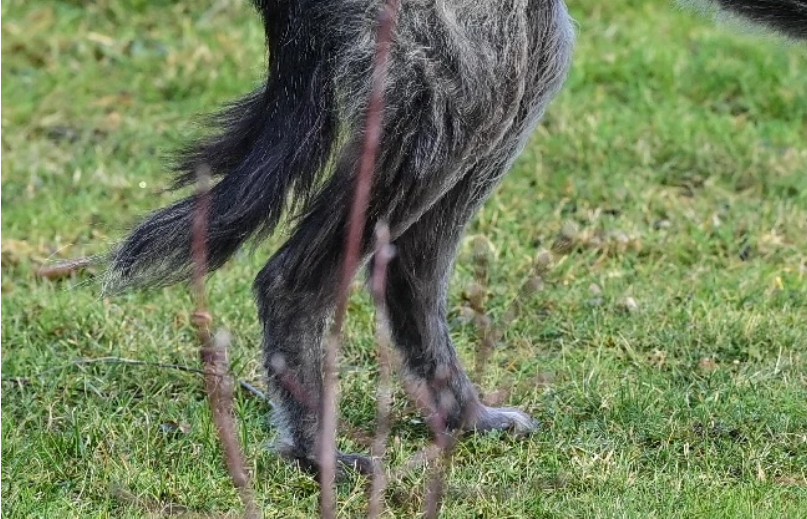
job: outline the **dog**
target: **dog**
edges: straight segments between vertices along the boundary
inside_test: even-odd
[[[400,5],[388,64],[379,153],[361,245],[361,264],[370,259],[372,231],[378,222],[386,222],[397,253],[388,266],[385,296],[392,337],[401,355],[403,376],[449,406],[444,410],[446,428],[453,431],[509,430],[528,434],[536,424],[518,409],[485,407],[457,358],[446,323],[448,283],[465,226],[510,168],[565,79],[571,63],[574,40],[573,23],[562,0],[404,0]],[[315,403],[323,400],[322,345],[327,320],[334,310],[354,182],[361,154],[372,74],[379,0],[254,0],[264,24],[269,57],[266,83],[216,116],[219,131],[181,152],[175,188],[194,183],[197,169],[206,167],[218,181],[210,189],[206,233],[208,272],[221,267],[247,240],[267,237],[287,213],[295,224],[294,232],[257,275],[253,286],[263,330],[264,359],[278,433],[276,451],[317,472],[319,465],[315,448],[320,426],[319,413],[296,398],[280,377],[290,373]],[[112,253],[106,288],[112,292],[136,285],[168,285],[192,276],[191,231],[198,195],[192,195],[145,218]],[[807,2],[799,0],[714,0],[709,4],[801,39],[807,37]],[[337,452],[338,462],[367,472],[372,464],[363,456]]]

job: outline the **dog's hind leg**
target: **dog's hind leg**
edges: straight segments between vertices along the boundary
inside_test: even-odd
[[[523,93],[515,118],[498,145],[477,162],[449,192],[415,223],[393,241],[398,255],[390,262],[385,296],[394,341],[402,353],[405,374],[432,410],[442,413],[446,428],[480,431],[506,429],[519,433],[529,433],[535,425],[527,415],[516,409],[486,407],[480,402],[475,389],[461,366],[449,334],[446,318],[448,285],[456,252],[467,223],[509,169],[548,105],[563,84],[570,63],[573,35],[568,16],[562,3],[532,4],[529,58]]]
[[[429,382],[443,375],[432,368],[447,367],[446,380],[459,404],[450,418],[450,426],[487,429],[509,426],[529,430],[529,418],[517,411],[497,411],[481,407],[448,339],[445,322],[445,289],[454,253],[466,222],[511,164],[542,112],[561,85],[567,71],[572,37],[568,16],[561,1],[512,0],[492,11],[486,3],[403,3],[389,67],[380,149],[361,246],[363,260],[369,255],[374,224],[385,220],[404,255],[395,262],[390,296],[400,288],[400,300],[393,301],[398,342],[405,346],[410,370]],[[280,434],[276,445],[281,454],[297,459],[310,468],[319,468],[315,456],[323,385],[321,341],[328,317],[334,307],[355,176],[362,148],[364,109],[351,100],[368,84],[366,53],[345,51],[338,84],[351,95],[344,99],[346,127],[355,136],[338,150],[332,177],[307,207],[291,238],[257,276],[254,287],[264,331],[265,361]],[[340,461],[362,470],[371,469],[367,458],[339,454]],[[419,306],[411,318],[417,321],[411,330],[406,315],[409,303]],[[422,355],[432,355],[434,361],[422,361]]]
[[[282,247],[257,276],[254,286],[260,317],[264,326],[264,352],[270,392],[275,406],[274,420],[279,432],[275,447],[279,454],[299,461],[303,467],[311,471],[319,469],[316,452],[323,388],[322,365],[322,339],[328,319],[334,307],[341,266],[352,191],[349,187],[358,157],[358,142],[347,146],[334,175],[286,244]],[[379,178],[374,188],[363,239],[361,256],[366,259],[370,251],[372,232],[376,221],[389,221],[398,234],[444,194],[455,177],[438,175],[436,173],[398,188],[383,185],[385,178]],[[362,472],[369,472],[373,468],[369,460],[361,456],[337,454],[340,464],[350,466]],[[400,173],[397,168],[383,169],[395,179]]]
[[[415,397],[431,416],[440,416],[446,430],[472,430],[481,431],[504,429],[520,434],[530,432],[535,425],[529,416],[516,409],[486,407],[480,402],[476,390],[463,369],[450,337],[447,321],[447,293],[455,256],[467,223],[495,185],[501,169],[487,169],[487,164],[482,163],[394,242],[396,254],[388,266],[385,297],[393,340],[402,354],[404,377]]]
[[[532,429],[532,422],[528,416],[516,410],[498,410],[487,408],[479,401],[476,390],[461,365],[449,334],[447,322],[447,293],[454,258],[466,224],[473,215],[481,197],[476,188],[473,176],[469,176],[460,183],[442,200],[394,242],[396,254],[388,266],[385,298],[389,314],[392,337],[402,354],[404,374],[408,386],[416,392],[415,396],[430,414],[439,413],[446,429],[512,429],[517,432],[527,432]]]

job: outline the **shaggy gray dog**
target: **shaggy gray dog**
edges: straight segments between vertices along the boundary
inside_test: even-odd
[[[517,410],[483,406],[457,358],[446,324],[446,293],[454,258],[466,224],[511,166],[566,77],[575,36],[563,0],[405,0],[401,3],[389,64],[380,151],[362,246],[364,261],[371,255],[370,239],[376,222],[387,221],[398,253],[389,266],[386,296],[394,342],[400,350],[406,377],[449,405],[446,426],[452,430],[507,429],[522,433],[534,428],[531,418]],[[193,182],[197,168],[206,166],[219,180],[211,190],[207,235],[209,271],[219,267],[249,238],[267,236],[287,211],[294,216],[295,232],[259,273],[253,286],[264,328],[265,363],[279,431],[278,451],[316,471],[315,445],[319,427],[319,414],[296,399],[279,378],[278,368],[291,375],[315,403],[322,397],[322,341],[326,323],[334,307],[353,185],[362,145],[380,0],[254,0],[264,22],[269,54],[266,84],[226,110],[216,119],[221,131],[186,150],[180,162],[177,187]],[[187,279],[192,272],[190,237],[196,197],[191,196],[150,216],[114,251],[106,288],[115,290],[134,285],[168,284]],[[804,1],[716,1],[719,6],[804,38],[807,15]],[[342,463],[368,470],[366,457],[338,454]]]

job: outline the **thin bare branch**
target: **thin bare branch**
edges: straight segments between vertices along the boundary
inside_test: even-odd
[[[233,482],[238,491],[244,506],[244,516],[249,519],[257,519],[259,515],[251,488],[249,475],[245,467],[243,455],[236,431],[233,408],[234,397],[233,392],[233,382],[229,374],[229,366],[227,356],[227,351],[230,340],[229,333],[222,331],[218,331],[200,352],[205,368],[205,385],[214,420],[224,452],[228,471]]]
[[[476,326],[478,335],[478,342],[476,350],[473,380],[479,387],[482,383],[482,378],[495,342],[495,332],[492,326],[490,317],[486,314],[485,305],[488,293],[489,268],[491,260],[491,253],[490,242],[482,236],[477,236],[473,241],[473,260],[475,283],[468,291],[469,302],[474,314],[474,322]]]
[[[485,313],[475,312],[474,320],[477,330],[478,342],[476,350],[473,380],[480,388],[483,381],[483,376],[486,369],[489,358],[495,346],[496,336],[496,331],[492,324],[489,316]]]
[[[224,453],[228,472],[242,500],[245,517],[250,519],[260,517],[253,496],[248,473],[245,467],[242,450],[235,431],[233,407],[233,382],[230,376],[227,351],[230,341],[229,334],[221,331],[212,336],[212,316],[207,310],[207,298],[204,284],[207,271],[207,221],[210,203],[209,194],[210,170],[206,167],[202,167],[197,170],[197,203],[194,213],[191,241],[191,252],[194,265],[192,284],[196,305],[193,322],[201,345],[200,356],[204,366],[206,392],[217,431]]]
[[[441,508],[445,475],[450,464],[453,446],[456,442],[456,432],[448,430],[447,419],[449,411],[457,406],[457,402],[447,383],[451,374],[443,370],[437,372],[431,387],[424,382],[415,382],[404,379],[404,385],[407,393],[424,416],[434,436],[434,443],[415,455],[404,467],[395,472],[394,479],[401,479],[407,471],[424,464],[431,470],[428,480],[424,505],[424,518],[436,518]]]
[[[339,282],[334,322],[326,344],[323,366],[323,397],[318,450],[320,475],[320,516],[326,519],[334,518],[336,513],[336,500],[334,484],[336,468],[336,430],[338,353],[341,332],[346,312],[346,305],[350,284],[359,262],[366,219],[366,215],[379,145],[381,140],[384,91],[390,47],[398,10],[398,0],[388,0],[380,14],[377,35],[372,88],[368,106],[364,145],[351,208],[341,274]]]
[[[207,298],[205,288],[205,278],[207,271],[208,256],[207,251],[207,222],[210,205],[209,186],[211,174],[209,167],[203,166],[197,169],[197,187],[196,206],[194,212],[191,233],[191,253],[193,264],[192,288],[196,307],[195,313],[197,330],[203,343],[209,341],[210,330],[209,326],[212,322],[212,318],[207,312]],[[200,336],[207,333],[207,337]]]
[[[89,267],[94,264],[94,258],[86,257],[82,257],[59,262],[39,268],[36,272],[36,276],[51,280],[62,279]]]
[[[446,418],[449,410],[455,406],[454,395],[447,387],[448,373],[443,372],[435,374],[435,386],[431,392],[436,396],[432,404],[433,411],[428,417],[428,422],[435,436],[435,443],[441,454],[436,458],[436,462],[432,468],[426,490],[424,505],[424,518],[431,519],[437,518],[442,505],[448,461],[456,438],[448,431]]]
[[[389,228],[383,222],[376,225],[376,243],[371,283],[376,313],[376,337],[379,367],[379,380],[377,390],[377,417],[376,432],[371,451],[374,462],[374,474],[368,512],[369,519],[375,519],[380,516],[386,484],[386,477],[382,463],[386,452],[386,444],[389,433],[389,421],[391,406],[391,335],[386,303],[386,276],[387,266],[394,254],[394,249],[390,242]]]

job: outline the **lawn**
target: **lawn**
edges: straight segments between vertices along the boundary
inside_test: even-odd
[[[571,78],[507,179],[474,220],[458,263],[451,293],[451,333],[471,369],[479,331],[468,321],[465,294],[474,282],[472,243],[484,241],[491,250],[484,305],[499,335],[480,385],[487,398],[523,408],[542,422],[541,432],[523,441],[495,435],[468,439],[457,445],[446,483],[444,517],[807,517],[807,50],[780,39],[721,24],[665,1],[585,0],[569,2],[580,31]],[[169,153],[199,131],[200,115],[248,91],[261,79],[264,50],[259,19],[244,1],[194,2],[119,0],[37,2],[2,0],[2,512],[5,517],[208,517],[235,513],[240,506],[221,458],[199,375],[169,369],[108,363],[76,364],[77,359],[117,357],[198,367],[188,291],[184,286],[103,298],[93,270],[57,282],[35,276],[38,267],[57,260],[102,252],[144,213],[177,197],[165,191]],[[318,508],[317,482],[264,448],[275,432],[268,424],[269,405],[245,392],[237,394],[237,415],[258,499],[267,517],[312,517]],[[283,237],[283,231],[252,252],[246,250],[210,279],[208,287],[215,322],[233,332],[232,365],[238,377],[261,386],[260,333],[250,291],[253,276]],[[373,429],[377,370],[370,299],[358,290],[351,299],[342,361],[340,446],[365,452]],[[395,390],[388,467],[397,468],[431,439],[400,387]],[[391,483],[387,497],[388,517],[409,517],[421,510],[426,472],[416,468]],[[339,485],[340,516],[361,516],[366,506],[363,478]]]

